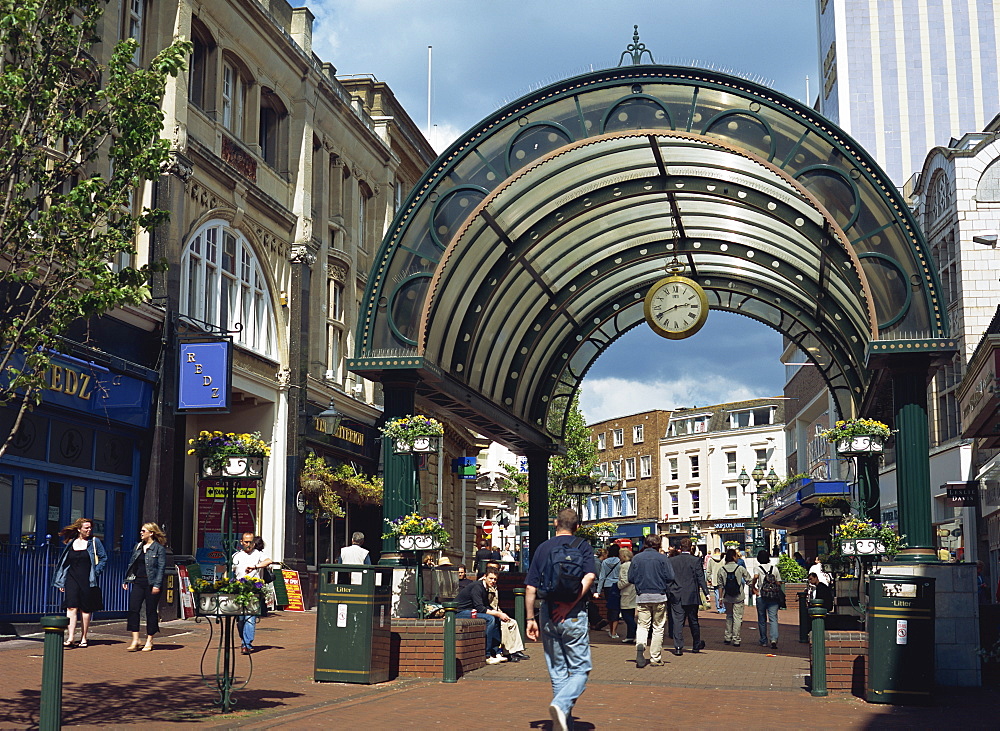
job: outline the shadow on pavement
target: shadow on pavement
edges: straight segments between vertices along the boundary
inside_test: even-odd
[[[211,718],[219,719],[219,709],[212,704],[218,697],[212,678],[212,686],[198,676],[152,676],[139,683],[133,677],[120,683],[63,683],[62,722],[64,726],[76,725],[95,726],[122,725],[154,722],[183,724]],[[4,702],[0,720],[0,726],[37,727],[40,692],[35,690],[21,690]],[[271,690],[247,690],[233,693],[237,711],[258,711],[285,706],[287,701],[302,694]]]

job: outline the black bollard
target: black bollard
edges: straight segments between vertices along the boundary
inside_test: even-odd
[[[441,602],[445,612],[443,628],[443,674],[442,683],[457,683],[456,646],[456,618],[457,602]]]
[[[69,619],[66,615],[42,617],[41,625],[45,633],[43,651],[43,667],[39,714],[39,731],[58,731],[61,727],[61,714],[64,649],[63,645],[66,629],[69,624]]]
[[[827,686],[825,648],[825,618],[827,611],[821,599],[813,598],[809,603],[809,614],[812,619],[812,653],[811,696],[824,697],[828,695]]]

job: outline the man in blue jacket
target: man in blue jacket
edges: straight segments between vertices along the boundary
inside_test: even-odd
[[[636,588],[636,619],[639,627],[636,645],[636,663],[638,668],[643,668],[648,664],[659,666],[664,665],[661,655],[666,619],[668,596],[679,597],[673,569],[666,555],[660,553],[661,537],[657,534],[650,534],[644,537],[644,550],[633,557],[627,579]],[[650,660],[646,661],[645,654],[647,637],[651,634],[649,645]]]

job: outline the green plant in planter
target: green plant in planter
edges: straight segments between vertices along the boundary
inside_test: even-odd
[[[846,539],[875,539],[885,547],[884,555],[894,555],[906,547],[905,536],[898,535],[891,527],[862,518],[853,516],[847,518],[840,524],[834,527],[833,536],[833,543],[839,553],[840,541]]]
[[[824,431],[819,434],[829,442],[836,442],[858,436],[877,436],[886,439],[891,435],[891,430],[887,425],[877,420],[860,418],[854,419],[837,421],[833,427]]]
[[[392,520],[385,519],[387,530],[382,537],[384,539],[397,538],[401,536],[418,535],[429,535],[433,537],[442,545],[446,545],[450,539],[450,534],[444,527],[440,519],[429,516],[422,516],[416,513],[412,513]]]
[[[782,554],[778,560],[778,568],[783,581],[788,582],[805,582],[807,574],[806,569],[802,568],[792,557],[786,554]]]
[[[213,593],[233,595],[237,603],[243,607],[258,607],[264,598],[264,584],[261,580],[245,577],[231,579],[222,579],[212,582],[201,579],[196,579],[192,586],[193,592],[197,594]]]
[[[188,454],[202,458],[206,458],[214,469],[222,470],[230,457],[249,455],[250,456],[267,457],[270,453],[270,445],[262,439],[260,432],[248,433],[226,433],[219,431],[208,432],[203,429],[196,438],[189,439],[189,445]]]
[[[408,415],[388,421],[381,430],[384,436],[395,441],[411,442],[417,437],[426,437],[443,436],[444,428],[441,422],[431,417],[420,415]]]

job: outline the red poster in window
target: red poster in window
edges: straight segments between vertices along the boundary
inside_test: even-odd
[[[203,574],[207,579],[222,573],[229,556],[236,552],[240,536],[245,532],[259,533],[257,523],[257,509],[259,489],[257,480],[240,480],[235,483],[235,518],[233,522],[234,544],[228,547],[224,545],[223,522],[225,487],[222,481],[207,479],[198,481],[197,493],[196,560],[202,567]]]

